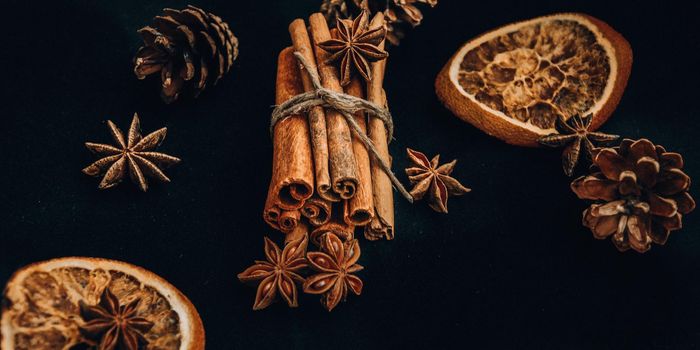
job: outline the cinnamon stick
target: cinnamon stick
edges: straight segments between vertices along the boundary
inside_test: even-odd
[[[343,199],[349,199],[355,195],[358,183],[357,170],[357,165],[352,148],[351,134],[347,123],[343,116],[337,111],[332,109],[326,109],[326,121],[329,157],[329,167],[332,189]],[[326,88],[336,92],[342,92],[337,69],[328,59],[330,55],[316,45],[330,39],[331,35],[324,16],[319,13],[314,13],[309,19],[316,60],[322,85]]]
[[[309,223],[314,226],[318,226],[322,225],[326,223],[330,220],[331,214],[331,209],[332,203],[329,201],[321,198],[313,197],[306,201],[304,205],[301,210],[301,214],[308,219]]]
[[[299,210],[283,210],[280,215],[278,220],[279,230],[286,234],[288,234],[295,230],[298,226],[300,222],[301,215]]]
[[[328,144],[326,118],[323,107],[318,106],[312,109],[308,112],[308,118],[315,172],[316,186],[316,190],[320,197],[326,200],[333,201],[340,201],[340,196],[333,190],[330,182]],[[303,19],[296,19],[289,25],[289,31],[293,45],[295,51],[300,53],[314,71],[314,73],[318,74],[315,57],[306,25]],[[314,87],[309,74],[302,66],[300,66],[302,83],[305,92],[313,91]]]
[[[274,196],[269,195],[270,191],[269,189],[267,199],[264,207],[263,216],[264,221],[274,229],[279,231],[279,219],[282,211],[279,206],[274,203]],[[272,186],[270,184],[270,189]]]
[[[313,191],[314,177],[308,124],[304,115],[295,115],[280,121],[275,127],[273,138],[273,179],[280,208],[289,210],[302,208],[303,201],[311,197]],[[289,47],[280,52],[276,90],[276,103],[280,104],[303,92],[297,61],[293,54],[293,49]]]
[[[300,115],[295,115],[280,121],[275,127],[273,134],[273,146],[272,175],[263,215],[266,222],[275,227],[274,222],[275,218],[279,219],[283,210],[299,210],[303,205],[304,201],[312,196],[313,192],[314,176],[308,125],[304,116]],[[303,91],[298,65],[294,56],[292,47],[288,47],[279,54],[276,88],[276,103],[280,104]]]
[[[304,237],[308,235],[309,231],[308,226],[302,222],[300,222],[296,228],[285,236],[285,244],[295,241]]]
[[[325,224],[315,228],[311,232],[309,237],[310,241],[318,246],[320,246],[321,241],[324,234],[329,233],[335,234],[344,241],[348,241],[353,239],[355,226],[347,223],[343,218],[343,211],[340,206],[336,206],[333,211],[331,220]]]
[[[372,177],[370,163],[370,158],[366,148],[358,136],[353,133],[352,138],[353,150],[358,168],[358,184],[356,194],[352,198],[347,200],[344,207],[344,219],[346,223],[358,226],[363,226],[371,222],[374,216],[374,206],[372,192]],[[360,78],[355,77],[345,89],[345,93],[356,97],[365,98],[365,90]],[[353,117],[363,133],[366,133],[366,114],[362,111],[358,111]]]
[[[374,218],[365,228],[365,237],[370,240],[376,240],[381,238],[394,239],[394,206],[392,186],[391,181],[381,168],[376,159],[371,158],[372,190],[375,212]],[[383,82],[387,59],[372,63],[372,80],[368,83],[367,92],[367,99],[381,106],[386,106],[386,97],[383,91]],[[380,156],[388,164],[392,164],[388,149],[387,132],[384,123],[378,118],[370,117],[368,123],[368,134]],[[370,29],[377,28],[384,25],[385,21],[383,13],[377,13],[370,24]],[[384,48],[385,43],[381,42],[380,49]]]

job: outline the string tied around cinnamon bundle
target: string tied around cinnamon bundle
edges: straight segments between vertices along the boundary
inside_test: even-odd
[[[388,143],[392,140],[394,127],[392,116],[388,109],[361,98],[334,91],[323,87],[317,72],[308,63],[301,53],[294,52],[295,56],[309,75],[315,90],[297,95],[283,103],[276,106],[271,115],[270,132],[272,136],[276,124],[288,117],[306,112],[315,107],[320,106],[337,110],[345,119],[353,132],[359,139],[375,160],[382,170],[390,179],[394,187],[409,203],[413,203],[414,199],[401,183],[392,171],[390,165],[381,158],[376,148],[369,137],[361,129],[353,117],[355,113],[362,111],[366,112],[382,121],[386,127]]]

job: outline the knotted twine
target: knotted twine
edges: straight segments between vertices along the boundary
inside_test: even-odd
[[[385,125],[387,132],[387,142],[391,141],[393,137],[393,122],[391,114],[387,109],[367,100],[346,94],[333,91],[323,87],[317,73],[299,52],[293,52],[310,77],[315,90],[297,95],[283,103],[276,106],[271,115],[270,132],[273,136],[275,125],[279,122],[291,116],[300,114],[318,106],[335,109],[344,117],[353,133],[358,137],[364,146],[371,154],[382,170],[390,179],[393,185],[409,202],[413,204],[413,198],[396,177],[389,166],[380,156],[376,148],[369,137],[360,128],[353,116],[357,112],[364,111],[381,120]]]

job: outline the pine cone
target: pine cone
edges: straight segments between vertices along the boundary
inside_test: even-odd
[[[406,24],[408,24],[412,27],[419,26],[423,18],[421,11],[416,5],[420,3],[427,4],[433,7],[437,4],[438,0],[323,0],[321,7],[321,11],[330,22],[335,21],[336,17],[344,18],[353,17],[359,15],[362,10],[367,10],[372,14],[379,12],[383,12],[386,17],[387,27],[387,40],[394,45],[398,45],[400,41],[404,36]]]
[[[670,232],[681,228],[683,215],[687,214],[695,208],[695,202],[688,192],[690,185],[690,178],[682,171],[683,159],[680,154],[666,151],[662,146],[656,145],[646,139],[634,140],[624,139],[618,148],[596,148],[593,157],[593,174],[580,177],[572,182],[571,187],[579,198],[598,201],[583,212],[583,225],[591,229],[595,238],[604,239],[612,234],[612,241],[621,252],[630,248],[641,253],[649,250],[652,242],[662,245],[666,242]]]
[[[154,18],[152,26],[143,27],[138,32],[142,37],[144,44],[136,54],[134,71],[139,80],[149,75],[160,72],[162,83],[161,96],[166,103],[174,102],[186,87],[196,97],[209,84],[215,85],[222,76],[229,71],[238,54],[238,40],[233,34],[226,23],[219,17],[193,6],[189,6],[181,11],[167,8],[163,9],[163,14]]]

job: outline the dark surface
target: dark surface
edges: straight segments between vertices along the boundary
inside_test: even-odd
[[[629,40],[636,55],[632,75],[618,110],[603,130],[636,138],[643,136],[685,155],[688,175],[700,176],[697,108],[700,53],[696,18],[700,5],[605,1],[539,2],[442,0],[437,8],[425,11],[425,24],[410,33],[400,47],[391,48],[386,88],[397,126],[391,149],[397,172],[407,165],[403,150],[409,146],[432,155],[440,152],[445,160],[460,159],[454,175],[474,192],[449,201],[450,215],[438,215],[422,203],[412,206],[397,198],[397,239],[392,242],[362,242],[365,288],[361,297],[352,297],[329,315],[314,297],[302,296],[297,310],[279,303],[262,312],[251,311],[255,290],[238,282],[235,275],[262,255],[263,234],[279,238],[260,218],[271,167],[271,144],[266,127],[274,96],[276,53],[288,44],[287,23],[314,11],[320,1],[201,1],[197,4],[227,20],[241,42],[241,55],[229,77],[197,99],[165,105],[159,101],[156,81],[139,82],[132,73],[131,57],[141,42],[135,32],[163,7],[183,7],[184,1],[106,1],[12,2],[3,15],[3,92],[0,146],[0,285],[18,268],[33,261],[75,255],[120,259],[148,268],[172,282],[196,304],[206,326],[208,349],[259,348],[385,348],[459,345],[474,348],[692,348],[700,346],[700,212],[684,218],[684,230],[673,233],[665,247],[654,246],[648,254],[619,253],[609,241],[597,241],[579,222],[585,205],[568,189],[569,180],[560,171],[559,152],[511,147],[456,119],[435,99],[433,78],[462,42],[480,33],[509,22],[559,11],[583,11],[608,22]],[[126,130],[133,113],[139,112],[145,133],[166,125],[169,134],[161,150],[185,160],[166,172],[174,181],[143,194],[128,182],[108,191],[97,191],[98,180],[82,175],[79,170],[95,159],[83,146],[83,141],[110,141],[104,120],[110,119]]]

